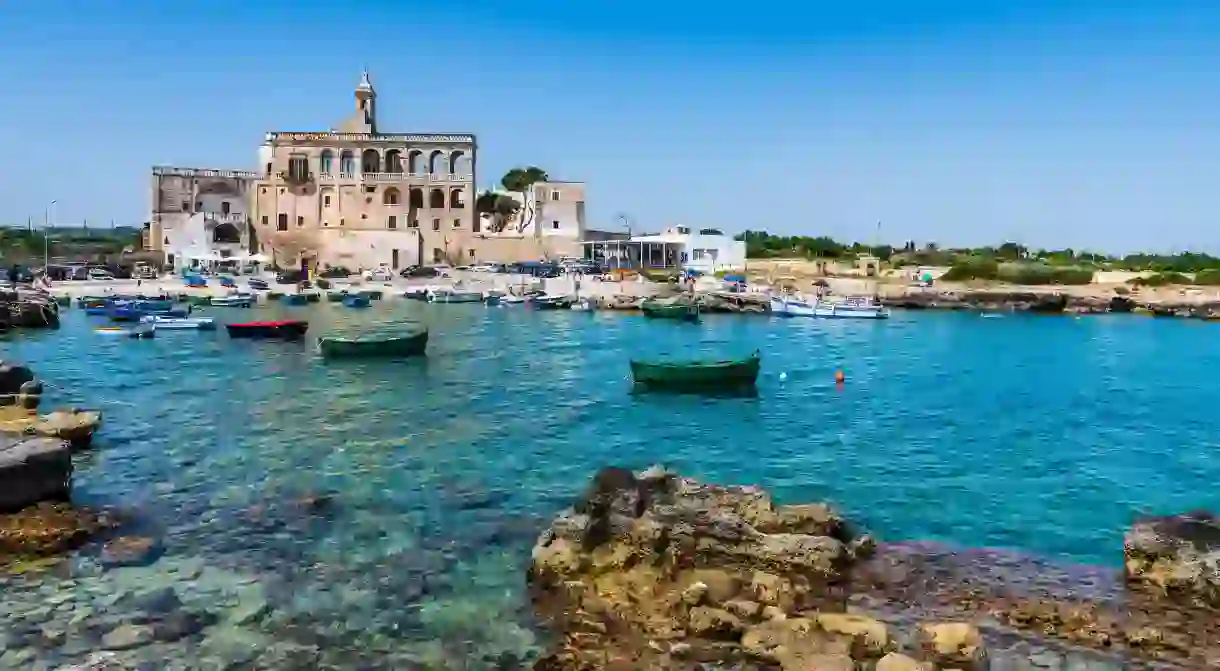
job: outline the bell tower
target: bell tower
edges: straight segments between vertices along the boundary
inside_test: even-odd
[[[369,78],[369,74],[366,68],[362,73],[359,83],[355,90],[356,110],[356,117],[354,121],[363,128],[358,132],[369,133],[376,133],[376,115],[375,110],[376,94]]]

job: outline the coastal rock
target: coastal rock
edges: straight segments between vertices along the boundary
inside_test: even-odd
[[[68,503],[50,503],[44,502],[10,514],[0,515],[0,558],[11,556],[19,557],[56,555],[78,547],[95,534],[118,526],[118,520],[107,513],[75,508]]]
[[[35,378],[33,371],[27,366],[0,361],[0,397],[9,398],[9,403],[5,403],[0,399],[0,405],[7,405],[11,402],[12,397],[23,391],[23,385],[33,382]],[[37,392],[41,395],[41,389]]]
[[[622,468],[602,468],[573,507],[561,513],[535,543],[528,577],[537,609],[564,633],[563,643],[548,658],[551,669],[606,668],[608,663],[628,660],[638,668],[666,668],[669,646],[648,646],[647,641],[681,642],[684,656],[705,661],[724,661],[771,650],[768,640],[813,631],[815,643],[766,658],[792,669],[813,655],[862,655],[876,660],[888,650],[889,638],[884,626],[867,618],[827,614],[824,620],[786,616],[802,608],[835,603],[834,586],[844,579],[854,560],[844,545],[855,539],[851,529],[835,511],[826,505],[775,506],[766,492],[757,488],[708,485],[655,467],[637,474]],[[752,625],[764,613],[769,621]]]
[[[34,503],[47,500],[66,499],[69,493],[73,468],[69,446],[66,442],[54,439],[0,434],[0,512],[18,510]]]
[[[948,622],[944,623],[924,623],[919,630],[919,642],[922,655],[925,659],[941,667],[965,670],[981,670],[987,668],[987,653],[981,634],[973,625],[963,622]]]
[[[101,412],[74,409],[60,410],[40,416],[22,408],[12,407],[0,409],[0,432],[41,436],[66,441],[75,447],[84,447],[90,443],[93,435],[101,423]]]
[[[1149,588],[1164,596],[1185,596],[1211,606],[1220,606],[1220,520],[1207,511],[1195,511],[1181,515],[1149,518],[1137,521],[1128,532],[1124,540],[1125,567],[1127,579],[1135,586]]]

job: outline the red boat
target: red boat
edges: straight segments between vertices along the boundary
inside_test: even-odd
[[[292,340],[301,339],[306,333],[309,322],[300,320],[286,320],[284,321],[267,321],[227,324],[226,328],[230,337],[235,338],[254,338]]]

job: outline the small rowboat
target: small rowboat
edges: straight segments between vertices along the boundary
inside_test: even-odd
[[[747,358],[737,360],[705,361],[700,360],[667,362],[651,362],[632,360],[629,365],[637,388],[695,392],[702,391],[730,391],[755,388],[760,368],[760,354],[757,350]]]
[[[302,294],[286,294],[281,298],[281,302],[283,305],[294,306],[302,306],[307,304],[308,300],[306,296]]]
[[[270,321],[227,324],[226,329],[231,338],[249,338],[295,340],[301,339],[305,334],[308,328],[308,322],[300,320],[285,320],[281,321]]]
[[[141,322],[150,324],[157,329],[185,330],[189,329],[200,330],[215,330],[215,320],[209,317],[191,318],[179,318],[150,315],[142,318]]]
[[[368,308],[371,304],[369,298],[363,295],[356,294],[345,296],[342,301],[344,306],[350,308]]]
[[[142,325],[137,327],[129,329],[120,327],[100,327],[94,330],[96,333],[108,335],[117,335],[140,339],[147,339],[155,337],[155,329],[150,325]]]
[[[220,307],[240,307],[247,308],[251,307],[255,299],[253,295],[249,294],[236,293],[224,296],[215,296],[210,299],[210,305]]]
[[[663,303],[649,299],[644,301],[640,306],[641,311],[649,318],[670,319],[685,321],[699,321],[699,309],[697,305],[689,304],[671,304]]]
[[[402,334],[390,333],[369,333],[352,337],[330,336],[321,337],[318,342],[319,352],[326,358],[357,358],[372,357],[387,358],[419,356],[425,354],[429,331],[425,329]]]

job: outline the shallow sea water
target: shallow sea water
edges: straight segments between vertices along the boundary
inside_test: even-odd
[[[1010,549],[1062,563],[1120,565],[1122,531],[1136,513],[1216,507],[1220,474],[1220,389],[1211,378],[1220,358],[1219,331],[1213,324],[1119,316],[1075,318],[906,312],[885,323],[710,315],[700,326],[656,321],[625,313],[568,313],[387,301],[362,312],[331,305],[210,311],[227,322],[307,313],[313,335],[383,320],[419,320],[431,328],[428,358],[404,362],[324,361],[305,343],[231,341],[224,332],[161,332],[150,342],[95,335],[96,319],[72,309],[58,332],[23,333],[0,343],[0,357],[29,363],[48,386],[43,405],[102,408],[106,422],[92,449],[78,457],[75,485],[78,500],[132,508],[143,531],[163,539],[164,555],[150,566],[102,569],[92,548],[77,554],[65,570],[2,579],[0,668],[52,668],[86,659],[127,610],[149,609],[140,599],[172,587],[182,609],[214,615],[205,629],[175,641],[156,640],[114,653],[132,668],[412,668],[512,668],[540,646],[522,589],[525,565],[535,535],[604,464],[642,468],[656,462],[709,481],[764,485],[783,501],[830,500],[879,538]],[[758,347],[764,355],[757,399],[631,395],[627,360],[633,356],[744,356]],[[848,376],[841,388],[832,381],[836,368]]]

